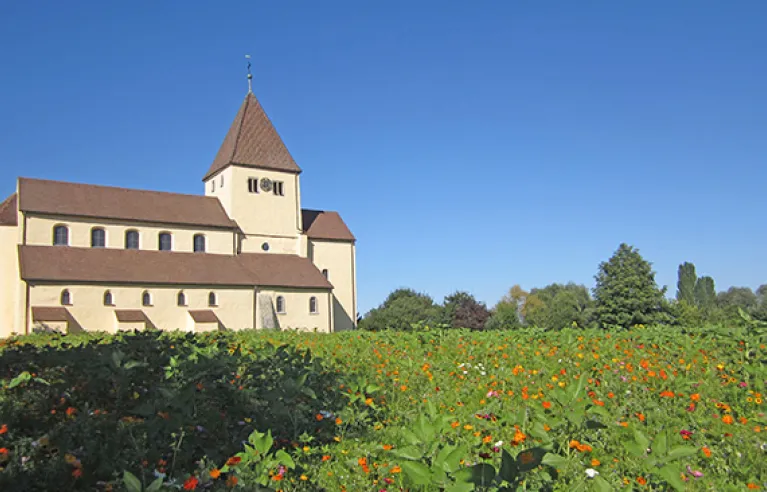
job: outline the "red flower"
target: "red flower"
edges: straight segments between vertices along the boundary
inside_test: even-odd
[[[8,428],[7,424],[3,424],[0,428],[0,435],[7,433],[8,429]]]
[[[195,476],[191,476],[184,482],[183,489],[186,490],[195,490],[199,482],[197,478]]]

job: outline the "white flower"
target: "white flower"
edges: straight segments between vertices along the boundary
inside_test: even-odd
[[[599,472],[591,468],[585,470],[586,475],[590,478],[593,478],[600,474],[599,473]]]
[[[493,445],[496,447],[501,447],[503,445],[503,441],[501,440],[497,442]]]
[[[486,374],[485,370],[484,372],[483,370],[480,374],[483,376],[487,375]]]

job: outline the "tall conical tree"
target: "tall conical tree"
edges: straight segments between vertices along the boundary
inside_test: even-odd
[[[707,309],[713,307],[716,299],[715,285],[712,277],[708,276],[697,278],[694,291],[694,297],[696,305],[701,308]]]
[[[623,243],[609,260],[600,264],[594,291],[597,319],[602,327],[621,327],[628,328],[637,324],[648,324],[660,321],[663,317],[662,308],[665,292],[657,287],[650,263],[643,259],[636,248]]]
[[[678,267],[678,277],[676,297],[677,301],[684,301],[691,305],[695,304],[695,298],[694,294],[697,277],[694,263],[685,262]]]

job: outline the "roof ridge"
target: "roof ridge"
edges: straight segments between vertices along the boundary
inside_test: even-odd
[[[246,96],[244,101],[245,107],[243,108],[242,115],[239,122],[234,144],[232,147],[232,152],[229,161],[233,162],[235,157],[242,132],[243,124],[250,105],[250,96],[255,97],[251,91]]]
[[[20,180],[52,183],[55,184],[74,185],[92,187],[105,188],[117,190],[134,191],[167,195],[203,198],[210,200],[215,200],[220,202],[217,197],[198,194],[165,191],[136,188],[132,188],[121,186],[108,185],[70,181],[56,180],[40,178],[35,178],[19,176],[17,180]]]

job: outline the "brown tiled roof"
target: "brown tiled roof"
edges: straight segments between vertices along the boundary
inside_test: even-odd
[[[19,178],[19,209],[23,211],[50,214],[185,225],[234,228],[235,224],[228,216],[217,198],[198,195],[190,195],[55,181],[25,178]]]
[[[50,322],[59,322],[63,321],[66,322],[70,321],[70,315],[67,309],[63,307],[32,307],[32,317],[33,321]]]
[[[299,173],[302,171],[295,162],[257,99],[252,93],[248,93],[237,114],[211,166],[203,178],[203,181],[229,165],[235,165]]]
[[[325,239],[351,241],[355,241],[355,238],[342,219],[337,212],[302,209],[302,219],[303,231],[309,238],[318,239]]]
[[[198,323],[215,323],[220,322],[213,310],[190,310],[189,313],[193,320]]]
[[[147,317],[143,311],[139,309],[130,309],[128,310],[115,310],[115,316],[119,322],[147,322]]]
[[[332,285],[310,260],[296,255],[256,253],[243,253],[237,256],[238,261],[254,275],[256,281],[255,285],[263,286],[282,287],[315,288],[331,289]]]
[[[243,254],[236,256],[226,255],[104,248],[82,248],[55,246],[41,246],[19,245],[20,276],[26,280],[98,283],[170,284],[193,285],[254,286],[258,285],[306,288],[333,288],[309,259],[291,255],[269,254]]]
[[[18,220],[17,209],[17,194],[14,193],[0,203],[0,225],[17,225]]]

